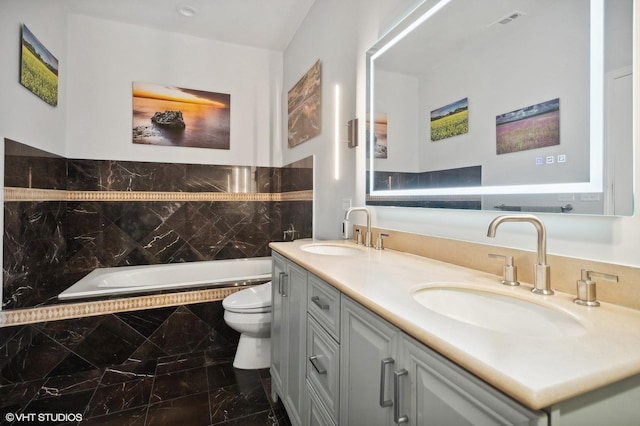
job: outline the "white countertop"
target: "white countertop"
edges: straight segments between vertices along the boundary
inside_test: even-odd
[[[550,296],[542,296],[531,293],[532,285],[525,283],[514,288],[500,284],[501,277],[418,256],[386,249],[381,251],[356,245],[349,241],[326,241],[298,240],[293,242],[271,243],[270,247],[311,272],[409,334],[531,409],[541,409],[589,391],[640,373],[640,311],[605,303],[593,309],[573,304],[576,295],[558,292]],[[427,309],[414,300],[412,290],[430,283],[453,283],[462,283],[467,287],[498,292],[543,305],[572,317],[584,327],[584,333],[569,336],[539,337],[494,331],[455,320]],[[328,243],[357,247],[361,252],[353,256],[335,256],[309,253],[300,248],[309,243]]]

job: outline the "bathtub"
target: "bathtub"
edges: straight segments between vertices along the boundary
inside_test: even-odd
[[[207,261],[153,265],[114,267],[96,269],[58,295],[58,299],[62,300],[97,297],[125,294],[145,293],[162,290],[181,289],[192,287],[204,287],[208,288],[225,287],[264,282],[271,278],[271,257],[261,257],[257,258]]]

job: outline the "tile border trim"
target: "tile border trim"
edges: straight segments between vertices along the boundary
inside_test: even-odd
[[[4,202],[36,201],[139,201],[180,201],[184,202],[189,201],[214,202],[228,201],[245,202],[249,201],[266,202],[291,201],[313,201],[313,190],[308,190],[287,192],[283,193],[239,193],[217,192],[173,192],[151,191],[74,191],[28,188],[4,187]]]
[[[79,303],[68,303],[31,308],[0,311],[0,328],[5,327],[51,321],[81,318],[115,313],[150,309],[207,302],[218,301],[246,287],[227,287],[175,293],[132,297]]]

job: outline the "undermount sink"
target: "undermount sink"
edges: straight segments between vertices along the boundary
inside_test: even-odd
[[[324,255],[337,256],[351,256],[359,254],[363,251],[357,248],[344,245],[337,244],[319,243],[313,243],[301,246],[301,250],[311,253]]]
[[[543,338],[574,337],[586,333],[584,326],[569,314],[543,305],[507,295],[470,288],[455,285],[440,285],[424,287],[414,291],[413,297],[419,304],[432,311],[454,320],[481,328],[503,333],[516,334],[524,337]]]

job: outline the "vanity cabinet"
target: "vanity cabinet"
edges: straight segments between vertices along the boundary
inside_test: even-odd
[[[342,301],[340,425],[389,425],[405,423],[409,425],[493,425],[498,424],[521,425],[547,425],[547,413],[529,410],[494,389],[407,335],[367,309],[343,295]]]
[[[386,425],[403,424],[419,426],[428,425],[535,425],[576,426],[609,424],[616,425],[639,424],[640,374],[537,410],[527,408],[409,335],[305,269],[274,252],[273,256],[272,349],[272,399],[281,398],[293,425],[334,426]]]
[[[274,402],[280,396],[293,426],[302,425],[301,417],[306,397],[305,370],[306,335],[306,315],[307,271],[299,266],[276,253],[273,252],[272,284],[271,360],[272,396]]]

